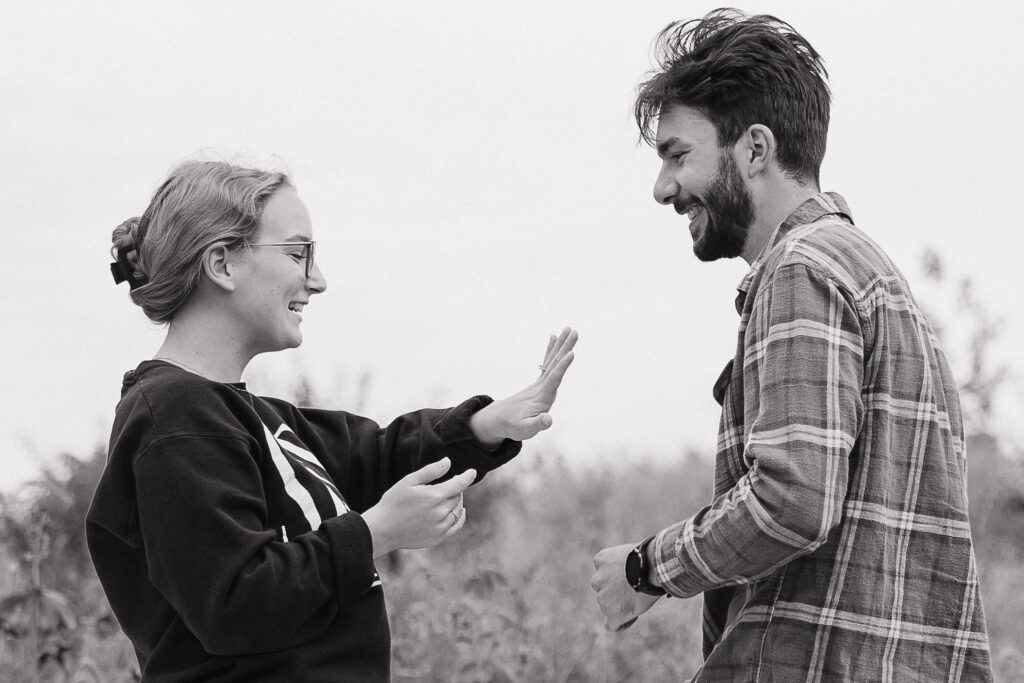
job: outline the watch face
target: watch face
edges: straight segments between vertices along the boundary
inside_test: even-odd
[[[627,556],[626,560],[625,569],[626,577],[629,585],[635,589],[641,584],[641,560],[638,548],[634,548]]]

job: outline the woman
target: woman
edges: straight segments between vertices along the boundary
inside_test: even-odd
[[[569,329],[550,339],[539,379],[521,392],[500,402],[478,395],[449,410],[423,410],[400,417],[384,429],[368,419],[341,412],[299,408],[284,401],[250,395],[240,377],[253,356],[300,345],[303,307],[327,285],[316,261],[310,214],[285,175],[212,162],[189,162],[178,167],[157,191],[142,218],[128,220],[113,232],[114,278],[129,283],[131,299],[154,321],[167,324],[166,339],[153,359],[126,373],[112,431],[107,464],[87,517],[87,538],[93,561],[115,615],[134,645],[145,681],[217,680],[222,681],[381,681],[389,679],[390,639],[382,587],[373,561],[395,549],[433,546],[458,532],[466,521],[461,491],[517,454],[523,441],[552,424],[548,414],[578,335]]]

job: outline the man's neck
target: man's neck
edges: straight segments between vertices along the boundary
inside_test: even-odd
[[[781,179],[761,189],[760,196],[755,195],[755,220],[750,230],[741,255],[748,265],[752,265],[773,235],[776,229],[793,211],[807,200],[821,192],[817,183],[801,184],[788,179]]]

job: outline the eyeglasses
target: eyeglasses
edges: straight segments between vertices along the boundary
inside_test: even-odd
[[[313,268],[316,241],[295,241],[293,242],[271,243],[245,243],[250,247],[266,247],[270,246],[277,247],[291,247],[295,248],[302,247],[302,255],[293,254],[289,254],[295,257],[303,259],[305,264],[305,278],[309,279]]]

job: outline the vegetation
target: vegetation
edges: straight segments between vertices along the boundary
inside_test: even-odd
[[[694,512],[708,500],[713,474],[710,459],[690,452],[670,462],[645,462],[624,451],[615,466],[600,468],[569,463],[557,454],[528,450],[517,462],[494,473],[467,493],[468,522],[462,534],[430,550],[395,552],[381,565],[392,622],[395,681],[677,681],[692,673],[700,663],[700,600],[664,600],[626,632],[606,634],[589,584],[594,553],[603,546],[636,540]],[[113,682],[139,680],[134,654],[109,611],[85,549],[82,521],[105,458],[103,447],[78,457],[66,454],[22,495],[0,500],[0,658],[4,681]],[[997,681],[1024,681],[1024,572],[1024,451],[991,433],[988,415],[1007,374],[989,367],[987,349],[998,328],[970,296],[962,296],[960,328],[967,334],[966,367],[959,369],[971,433],[968,443],[971,515]],[[313,398],[310,386],[304,382],[295,392]],[[936,262],[935,283],[946,284]]]
[[[382,566],[393,630],[395,681],[676,681],[693,672],[700,662],[700,600],[664,600],[626,632],[606,634],[589,583],[594,552],[606,545],[638,539],[697,510],[706,498],[712,475],[709,460],[690,453],[672,464],[637,463],[605,469],[574,469],[557,455],[532,451],[470,491],[466,503],[469,518],[462,534],[435,549],[397,552]],[[49,473],[28,506],[5,505],[0,561],[13,568],[0,583],[0,616],[3,620],[0,665],[8,681],[131,681],[138,674],[132,649],[111,616],[84,549],[80,523],[104,456],[99,450],[83,461],[67,457],[64,479]],[[1004,456],[993,438],[971,439],[971,509],[994,660],[1002,681],[1024,680],[1024,576],[1019,569],[1024,556],[1024,459]]]

